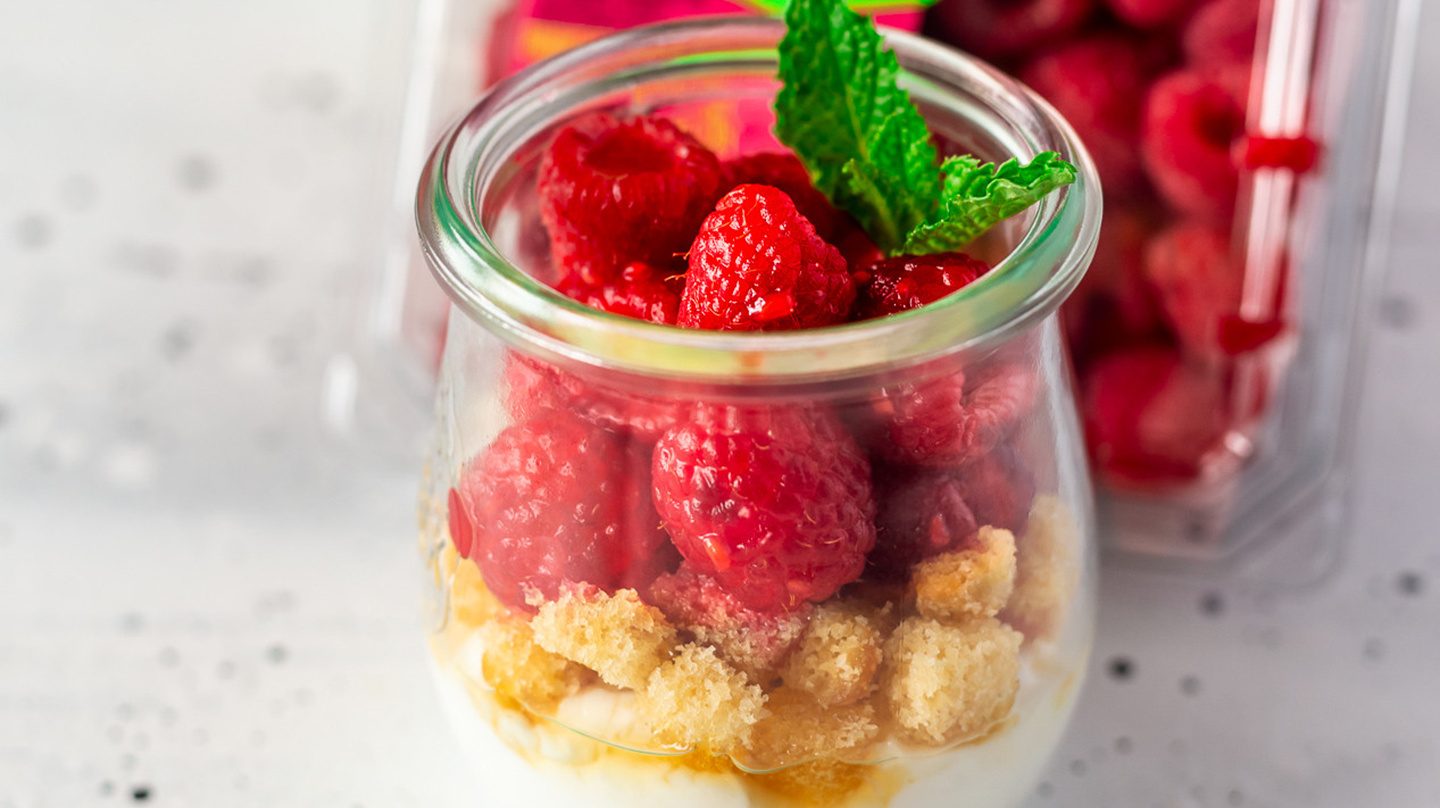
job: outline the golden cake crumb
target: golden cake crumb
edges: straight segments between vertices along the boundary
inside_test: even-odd
[[[886,666],[883,688],[891,714],[902,738],[919,743],[938,744],[983,732],[1008,715],[1019,688],[1019,653],[1022,635],[994,618],[981,618],[953,626],[923,617],[911,617],[902,622],[886,643]]]
[[[642,602],[634,589],[621,589],[613,595],[596,589],[584,592],[574,590],[565,592],[556,600],[542,604],[532,622],[536,640],[542,648],[592,669],[607,683],[617,687],[637,689],[644,688],[651,673],[669,657],[677,639],[676,632],[659,610]]]
[[[466,626],[478,626],[504,613],[506,608],[486,587],[478,567],[473,561],[457,557],[447,545],[446,551],[453,560],[446,559],[447,563],[453,564],[449,583],[450,611],[455,620]]]
[[[1012,596],[1000,616],[1031,640],[1053,636],[1061,623],[1077,583],[1078,569],[1075,562],[1079,537],[1074,515],[1056,496],[1047,495],[1036,498],[1023,535],[1017,557],[1016,585]]]
[[[680,648],[674,658],[653,671],[637,702],[637,709],[651,730],[656,741],[673,746],[707,745],[716,749],[727,749],[746,743],[754,725],[765,715],[766,695],[760,687],[749,682],[745,675],[722,660],[711,647],[688,644]]]
[[[979,529],[978,536],[979,546],[941,554],[920,563],[912,570],[911,589],[917,611],[926,617],[947,622],[958,622],[978,617],[992,617],[998,614],[1012,594],[1016,577],[1016,546],[1013,534],[1007,530],[987,526]]]
[[[799,644],[791,653],[782,672],[786,684],[809,694],[822,705],[831,707],[854,703],[868,696],[883,657],[883,636],[878,615],[872,615],[851,604],[822,604],[815,611]]]
[[[860,746],[875,738],[879,731],[874,706],[868,702],[828,708],[818,702],[809,693],[790,687],[782,686],[771,692],[766,702],[768,714],[755,725],[746,746],[748,753],[745,763],[754,769],[772,769],[829,757]]]
[[[581,667],[540,647],[535,641],[530,625],[519,618],[502,618],[484,624],[480,629],[484,645],[481,667],[481,675],[500,697],[539,709],[547,709],[578,689],[585,675]]]

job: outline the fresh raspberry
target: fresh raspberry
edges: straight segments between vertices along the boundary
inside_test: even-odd
[[[641,260],[661,267],[686,250],[719,191],[721,170],[716,156],[668,120],[646,117],[623,120],[604,114],[594,114],[560,131],[542,159],[538,181],[541,215],[551,238],[552,259],[563,275],[568,270],[580,275],[582,281],[597,286],[615,277],[628,262]]]
[[[1258,37],[1260,0],[1210,0],[1198,8],[1187,24],[1183,33],[1183,46],[1186,57],[1193,66],[1213,68],[1234,64],[1249,64],[1254,56]]]
[[[910,470],[895,468],[876,471],[878,506],[876,544],[868,559],[868,576],[887,581],[904,581],[913,565],[927,558],[959,547],[974,537],[980,525],[965,498],[960,480],[953,470]]]
[[[845,321],[857,294],[841,253],[820,238],[783,190],[763,185],[740,185],[726,194],[703,224],[689,254],[689,269],[677,324],[684,327],[717,330],[790,330],[820,327]]]
[[[1033,475],[1016,449],[1009,445],[1003,444],[957,469],[962,494],[972,510],[979,524],[1003,528],[1018,533],[1024,529],[1036,491],[1036,485]]]
[[[1232,150],[1232,157],[1236,165],[1243,170],[1251,171],[1264,168],[1281,169],[1303,175],[1314,169],[1320,158],[1320,145],[1311,138],[1302,136],[1286,137],[1247,135],[1236,142]]]
[[[1153,287],[1169,324],[1186,350],[1200,356],[1219,356],[1223,354],[1220,336],[1221,323],[1238,316],[1244,280],[1243,266],[1232,258],[1230,237],[1222,230],[1205,222],[1182,222],[1169,227],[1151,240],[1146,249],[1145,272]]]
[[[1082,406],[1091,458],[1098,471],[1110,482],[1182,481],[1196,477],[1211,457],[1222,450],[1227,427],[1226,404],[1223,379],[1218,372],[1204,366],[1185,363],[1174,349],[1158,346],[1139,346],[1113,354],[1097,363],[1084,381]]]
[[[679,306],[679,293],[669,281],[667,271],[642,262],[632,262],[624,267],[617,277],[598,286],[586,283],[578,274],[565,279],[559,287],[562,293],[590,307],[620,315],[661,324],[674,324]]]
[[[642,440],[654,441],[666,430],[678,423],[689,407],[679,398],[652,397],[613,387],[588,383],[580,377],[537,359],[513,352],[505,354],[503,372],[503,404],[514,419],[521,420],[551,410],[573,413],[590,422]]]
[[[1121,190],[1132,191],[1142,185],[1144,174],[1136,144],[1139,140],[1143,101],[1152,71],[1151,60],[1142,43],[1134,37],[1116,33],[1108,33],[1082,37],[1041,53],[1021,71],[1019,78],[1047,99],[1073,125],[1094,158],[1107,193]]]
[[[532,610],[536,597],[554,598],[565,583],[586,583],[609,590],[646,586],[675,562],[650,499],[648,456],[644,446],[560,413],[541,414],[537,418],[510,426],[462,470],[458,484],[449,492],[449,521],[456,548],[477,563],[488,588],[508,606]]]
[[[1151,217],[1138,209],[1116,208],[1107,211],[1094,259],[1076,291],[1067,301],[1063,312],[1072,355],[1080,365],[1090,356],[1120,345],[1153,337],[1162,324],[1159,307],[1144,271],[1145,247],[1155,230]]]
[[[1129,25],[1139,28],[1155,28],[1165,26],[1182,20],[1196,4],[1196,0],[1105,0],[1114,15]]]
[[[812,608],[804,603],[792,611],[752,609],[741,602],[712,576],[699,572],[687,561],[676,572],[660,576],[650,587],[649,600],[663,612],[672,624],[682,627],[715,645],[723,657],[745,670],[759,672],[774,671],[803,635],[803,623]]]
[[[1079,27],[1093,10],[1094,0],[943,0],[927,13],[924,29],[927,34],[953,43],[984,58],[995,58],[1016,55],[1059,40]]]
[[[1146,102],[1142,154],[1150,177],[1167,202],[1179,211],[1213,220],[1227,220],[1233,212],[1238,185],[1238,173],[1231,159],[1231,147],[1244,132],[1245,120],[1241,84],[1235,72],[1212,75],[1184,69],[1160,79],[1152,87]]]
[[[775,187],[785,192],[803,216],[810,221],[822,238],[833,245],[853,223],[848,216],[834,207],[825,196],[814,186],[809,174],[799,159],[790,153],[752,153],[727,161],[722,166],[724,179],[722,192],[744,184],[757,184]]]
[[[862,288],[856,308],[856,319],[867,319],[900,313],[932,303],[970,284],[990,269],[986,264],[961,253],[940,253],[920,256],[900,256],[884,259],[868,266],[864,271],[868,276],[868,281]]]
[[[758,610],[791,609],[806,601],[821,601],[860,575],[875,538],[875,511],[868,461],[840,422],[830,411],[811,408],[740,408],[711,405],[698,408],[696,420],[665,433],[654,451],[654,502],[677,548],[698,571],[711,574],[744,605]]]
[[[883,425],[876,450],[891,462],[927,466],[952,466],[980,456],[991,450],[1017,427],[1033,408],[1039,392],[1039,382],[1035,371],[1020,361],[1005,359],[974,369],[968,374],[957,372],[918,384],[906,384],[887,389],[875,412]]]

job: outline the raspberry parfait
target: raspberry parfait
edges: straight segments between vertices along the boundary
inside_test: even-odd
[[[832,0],[797,0],[785,22],[739,17],[700,19],[627,31],[586,45],[502,82],[440,141],[421,180],[417,213],[426,259],[453,302],[441,371],[437,433],[421,504],[421,547],[435,597],[430,645],[438,688],[487,798],[496,804],[761,806],[1014,805],[1029,791],[1066,725],[1087,662],[1093,623],[1094,540],[1091,495],[1057,311],[1083,274],[1097,243],[1101,193],[1089,158],[1064,120],[1020,84],[978,61],[916,37],[875,29]]]

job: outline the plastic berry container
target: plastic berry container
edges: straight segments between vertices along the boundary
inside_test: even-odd
[[[1062,341],[1059,306],[1080,281],[1097,241],[1101,203],[1092,163],[1065,122],[1018,83],[978,61],[913,35],[887,33],[913,98],[940,139],[990,160],[1055,150],[1077,165],[1078,180],[991,233],[982,247],[994,267],[976,282],[932,305],[883,319],[809,330],[748,333],[686,330],[613,315],[573,302],[544,282],[553,269],[536,188],[542,156],[568,124],[597,112],[663,117],[685,126],[722,158],[763,145],[764,133],[726,137],[770,109],[782,24],[769,19],[724,16],[634,29],[593,42],[503,80],[441,139],[422,174],[416,211],[428,266],[452,302],[438,392],[438,428],[423,490],[421,545],[435,604],[430,645],[439,692],[486,799],[499,805],[900,806],[1016,804],[1031,788],[1067,723],[1092,643],[1096,558],[1090,486]]]
[[[1107,198],[1102,240],[1092,270],[1064,312],[1107,543],[1147,555],[1220,560],[1284,532],[1292,516],[1330,521],[1290,531],[1320,537],[1336,526],[1337,479],[1346,457],[1368,297],[1377,263],[1371,230],[1383,230],[1409,51],[1401,2],[1350,3],[1325,0],[945,0],[928,11],[925,33],[992,59],[1055,104],[1094,153]]]

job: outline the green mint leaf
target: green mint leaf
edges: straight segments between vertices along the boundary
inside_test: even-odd
[[[970,155],[947,158],[942,165],[943,180],[939,208],[933,219],[911,230],[898,248],[889,250],[891,254],[924,254],[959,250],[999,222],[1023,211],[1052,191],[1074,182],[1076,175],[1075,167],[1054,152],[1041,152],[1030,163],[1022,165],[1014,157],[1000,164],[984,163]]]
[[[791,0],[785,15],[788,31],[779,46],[781,89],[776,98],[776,134],[804,163],[821,191],[837,205],[854,215],[880,247],[889,251],[899,246],[903,236],[930,219],[939,195],[938,158],[923,119],[898,81],[900,70],[895,54],[887,50],[872,21],[846,8],[840,0]]]

